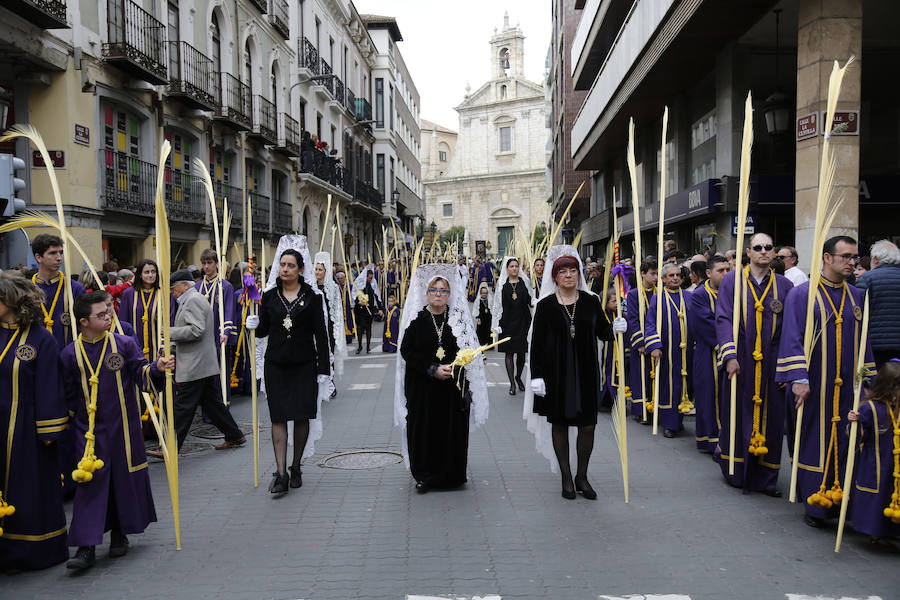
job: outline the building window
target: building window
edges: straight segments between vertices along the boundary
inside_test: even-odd
[[[385,196],[386,189],[385,186],[385,155],[380,153],[376,155],[376,186],[382,193],[383,199]]]
[[[503,100],[507,98],[507,86],[505,85],[501,85],[500,88],[500,99]]]
[[[384,128],[384,82],[383,78],[375,78],[375,112],[376,128]]]
[[[692,172],[692,179],[691,184],[696,185],[702,182],[715,177],[715,159],[711,159],[711,160],[694,168]]]
[[[505,126],[499,128],[500,136],[500,152],[512,152],[512,128],[509,126]]]
[[[442,163],[447,161],[447,152],[445,151],[439,151],[439,159]]]
[[[318,141],[322,141],[322,115],[319,113],[317,113],[316,122],[316,137]]]
[[[394,89],[391,84],[389,87],[389,116],[390,130],[393,131],[394,129],[394,101],[393,97]]]
[[[453,218],[453,207],[452,203],[443,203],[442,206],[442,217],[447,218]]]
[[[695,148],[716,136],[717,124],[715,110],[694,123],[692,126],[692,148]]]
[[[186,194],[190,197],[191,177],[192,144],[190,140],[179,134],[166,130],[165,137],[171,144],[172,150],[167,160],[167,169],[165,185],[166,198],[171,201],[181,202]]]

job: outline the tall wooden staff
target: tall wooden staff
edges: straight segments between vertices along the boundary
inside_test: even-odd
[[[332,202],[332,195],[328,193],[327,198],[327,205],[325,219],[323,222],[323,230],[321,234],[320,242],[318,247],[318,251],[321,252],[324,246],[325,239],[328,228],[327,225],[329,221],[330,213],[330,209]]]
[[[259,427],[258,404],[258,389],[256,355],[256,337],[255,329],[249,331],[249,337],[250,345],[248,355],[250,362],[252,383],[251,388],[251,401],[253,436],[253,453],[252,451],[254,487],[258,487],[259,479]],[[250,265],[251,273],[255,275],[253,255],[252,216],[252,207],[248,196],[245,206],[246,213],[245,218],[245,236],[248,252],[248,261]],[[257,303],[247,295],[248,309],[248,315],[258,315]],[[261,266],[260,291],[265,287],[265,266],[264,258],[260,255],[263,261]]]
[[[625,386],[624,340],[623,335],[620,331],[616,336],[614,350],[614,356],[618,370],[618,382],[616,398],[612,413],[612,421],[614,433],[618,446],[622,471],[625,503],[629,503],[629,476],[627,446],[627,418],[625,408],[626,401]],[[610,259],[615,252],[614,264],[619,264],[617,246],[619,236],[617,222],[617,213],[614,189],[613,196],[613,234],[608,252],[606,278],[611,269],[609,265],[613,264]],[[617,318],[622,318],[622,309],[619,282],[619,277],[614,277],[616,312]],[[605,283],[602,299],[604,312],[606,309],[606,301],[607,287]]]
[[[858,413],[865,370],[864,367],[867,342],[870,311],[869,304],[869,294],[865,295],[863,318],[861,328],[860,341],[855,370],[853,411]],[[848,454],[844,476],[844,481],[849,482],[853,474],[858,432],[858,421],[852,421],[850,425]],[[849,504],[851,486],[847,485],[842,496],[835,548],[835,552],[839,552],[846,519],[847,508]]]
[[[634,226],[634,246],[638,291],[637,295],[639,307],[639,323],[642,337],[645,327],[646,305],[643,292],[643,285],[640,277],[640,266],[642,258],[639,207],[637,186],[636,165],[634,153],[634,121],[629,119],[629,132],[627,152],[627,163],[631,187],[632,205],[632,211]],[[645,375],[646,356],[642,352],[640,358],[640,364],[641,392],[643,396],[643,420],[646,421],[647,415],[647,393]]]
[[[749,181],[753,132],[752,118],[753,114],[752,101],[752,93],[748,93],[745,103],[745,114],[743,134],[737,214],[737,237],[732,322],[733,341],[737,345],[741,318],[741,304],[744,298],[744,277],[742,265],[742,258],[744,251],[744,229],[749,205]],[[729,445],[728,467],[730,476],[734,474],[736,448],[736,415],[738,408],[738,382],[739,374],[731,376],[730,385]]]
[[[345,298],[344,294],[345,290],[350,298],[350,309],[353,326],[353,334],[356,334],[356,327],[355,314],[352,307],[353,303],[353,299],[349,292],[351,284],[350,280],[351,276],[350,265],[347,260],[344,247],[343,236],[340,220],[340,207],[336,206],[335,218],[339,236],[341,240],[340,246],[342,257],[345,267],[345,285],[343,290],[341,290],[342,294],[341,302],[343,303]]]
[[[657,260],[659,268],[656,295],[657,300],[656,319],[658,334],[661,327],[664,296],[664,283],[662,273],[662,266],[664,247],[664,234],[666,187],[666,148],[668,113],[667,105],[664,110],[662,128],[660,194],[659,219],[657,253]],[[653,381],[653,418],[652,435],[658,435],[659,408],[660,374],[659,362],[657,363],[656,376]],[[674,398],[669,400],[674,403]],[[686,364],[681,368],[687,368]]]
[[[806,323],[804,338],[804,351],[808,369],[811,363],[814,338],[814,309],[821,277],[822,252],[831,221],[841,200],[829,207],[832,190],[835,168],[835,160],[831,150],[831,133],[833,129],[834,116],[844,74],[854,60],[852,56],[841,69],[835,60],[829,82],[825,127],[826,132],[822,145],[816,205],[816,211],[807,304]],[[796,502],[796,490],[799,459],[800,441],[804,404],[798,406],[794,437],[794,449],[790,483],[789,502]]]

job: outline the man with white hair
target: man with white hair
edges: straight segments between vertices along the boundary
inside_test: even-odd
[[[796,287],[808,281],[808,277],[798,266],[799,257],[796,248],[791,246],[781,246],[777,252],[777,256],[781,259],[785,266],[785,271],[784,276],[791,281],[794,287]]]
[[[872,245],[870,249],[872,269],[857,281],[856,287],[869,295],[870,309],[870,323],[877,323],[878,327],[869,327],[869,337],[872,347],[877,368],[892,358],[900,358],[900,313],[897,309],[897,300],[900,296],[900,249],[889,240],[880,240]]]

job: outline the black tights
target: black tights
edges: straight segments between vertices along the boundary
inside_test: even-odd
[[[554,449],[559,465],[562,478],[563,490],[574,491],[574,485],[572,477],[569,456],[569,443],[568,426],[564,425],[552,424],[552,440]],[[588,465],[593,448],[595,425],[579,426],[576,442],[577,470],[575,479],[581,482],[586,482]]]
[[[272,439],[276,462],[277,473],[283,476],[286,472],[287,445],[288,439],[286,422],[272,422]],[[299,467],[302,456],[309,434],[309,419],[301,419],[299,420],[294,420],[294,441],[292,467]]]
[[[505,353],[505,363],[510,385],[510,386],[514,386],[517,380],[521,379],[522,373],[524,368],[526,357],[526,355],[523,351],[522,353]],[[515,372],[514,369],[514,355],[515,357]]]

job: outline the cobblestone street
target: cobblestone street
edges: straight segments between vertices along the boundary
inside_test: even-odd
[[[608,417],[601,414],[590,478],[601,495],[598,501],[560,499],[558,479],[534,449],[521,417],[522,395],[508,396],[503,368],[495,353],[490,355],[491,415],[485,427],[471,434],[468,484],[464,490],[417,495],[402,463],[366,470],[321,467],[323,459],[337,453],[364,449],[400,451],[399,431],[392,427],[394,358],[375,353],[349,359],[338,397],[325,406],[326,429],[315,456],[304,465],[304,487],[274,501],[265,490],[274,467],[267,428],[260,433],[260,488],[252,486],[251,447],[219,452],[210,449],[181,459],[181,517],[183,550],[176,552],[164,468],[158,463],[150,465],[159,522],[141,536],[132,536],[128,557],[111,560],[101,546],[96,567],[80,576],[70,576],[64,566],[3,578],[0,597],[19,600],[73,598],[391,599],[445,597],[535,598],[662,597],[666,598],[775,600],[817,597],[897,598],[896,558],[869,552],[865,538],[849,532],[839,555],[833,552],[834,528],[814,531],[803,523],[801,508],[761,495],[745,496],[723,484],[719,469],[694,449],[691,421],[685,434],[677,439],[651,438],[648,429],[630,421],[631,503],[624,504],[619,466]],[[231,409],[239,422],[250,423],[250,398],[238,398]]]

